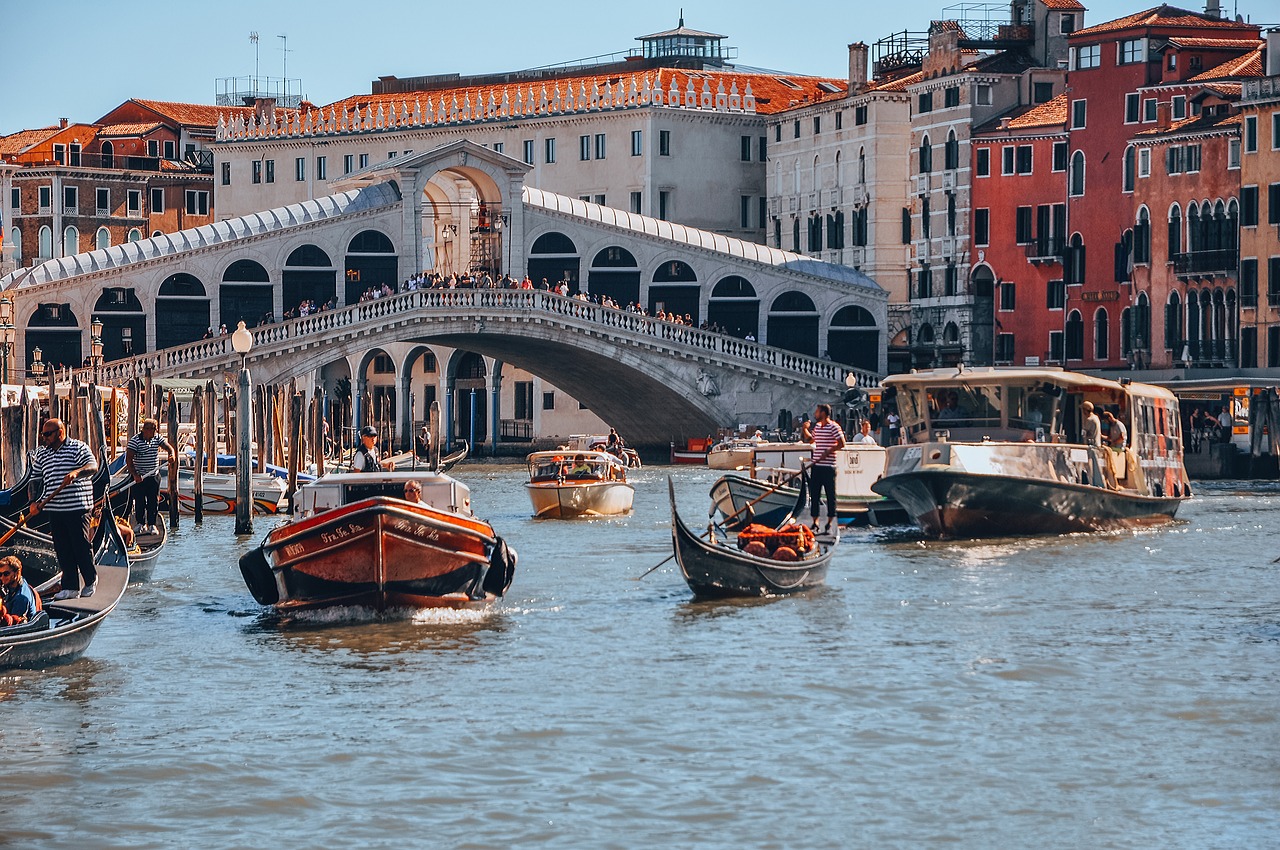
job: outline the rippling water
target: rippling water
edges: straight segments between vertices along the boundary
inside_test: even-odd
[[[254,604],[239,577],[231,519],[184,520],[149,585],[134,585],[81,661],[54,671],[0,676],[0,792],[7,840],[38,847],[692,847],[758,848],[933,847],[1194,848],[1280,846],[1280,719],[1280,587],[1273,530],[1280,490],[1273,485],[1203,486],[1176,526],[1136,533],[935,544],[903,529],[846,533],[825,588],[804,597],[745,603],[695,603],[671,564],[639,582],[631,580],[670,553],[663,468],[638,472],[635,515],[611,521],[532,521],[517,468],[464,468],[477,507],[520,551],[520,567],[508,598],[488,614],[440,613],[392,622],[276,622]],[[675,471],[685,516],[702,517],[712,472]]]

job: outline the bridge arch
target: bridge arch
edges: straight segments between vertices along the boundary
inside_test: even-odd
[[[26,363],[32,363],[34,348],[41,348],[42,360],[51,366],[80,366],[82,362],[81,329],[72,305],[67,303],[40,303],[28,319],[25,337]]]
[[[570,237],[559,231],[549,230],[537,236],[531,247],[527,263],[527,274],[535,287],[539,287],[543,279],[547,280],[549,285],[564,279],[570,280],[570,289],[575,292],[579,287],[579,276],[581,260],[579,249]]]
[[[394,291],[398,291],[398,255],[391,238],[378,229],[365,227],[347,240],[344,264],[344,305],[358,302],[362,294],[370,288],[381,288],[385,283]]]
[[[870,371],[877,371],[879,362],[880,332],[873,315],[862,306],[848,305],[839,309],[831,318],[827,338],[827,350],[832,360]]]
[[[757,337],[759,333],[759,318],[760,300],[753,285],[744,277],[737,275],[727,275],[717,282],[710,292],[707,311],[707,321],[724,329],[725,333],[741,338]]]
[[[818,356],[818,333],[819,315],[813,301],[808,295],[796,290],[788,290],[775,297],[770,306],[767,324],[767,344],[812,356]]]
[[[588,274],[587,290],[591,295],[609,296],[623,309],[632,303],[640,303],[640,290],[641,272],[635,256],[628,249],[618,246],[608,246],[599,250],[592,259]]]
[[[190,273],[179,272],[170,275],[162,282],[157,292],[155,315],[156,327],[155,336],[157,349],[180,345],[198,340],[211,328],[210,301],[202,281]]]
[[[141,302],[132,288],[120,287],[105,287],[93,307],[92,316],[102,322],[103,360],[108,361],[146,352],[146,316]]]
[[[500,376],[501,364],[496,358],[492,367],[487,363],[484,355],[465,348],[456,348],[450,357],[445,371],[446,393],[445,418],[446,444],[451,445],[457,437],[467,439],[473,447],[482,444],[488,437],[487,423],[489,406],[488,392],[490,375]]]
[[[329,253],[316,244],[308,242],[292,247],[282,265],[281,282],[282,312],[286,315],[293,313],[304,300],[313,300],[318,307],[336,297],[336,269]]]
[[[274,313],[274,288],[268,271],[261,263],[253,259],[239,258],[228,264],[221,274],[221,284],[218,288],[219,306],[219,322],[233,329],[239,321],[244,321],[247,327],[256,327],[269,315]]]
[[[653,270],[648,291],[648,309],[651,315],[663,310],[669,313],[673,312],[680,316],[691,315],[695,328],[700,322],[700,314],[701,288],[697,274],[687,262],[667,258],[662,260]]]

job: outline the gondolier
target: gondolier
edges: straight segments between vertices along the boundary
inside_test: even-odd
[[[158,421],[149,417],[143,421],[140,432],[130,439],[126,447],[126,469],[133,479],[132,491],[135,507],[135,518],[141,534],[155,533],[158,520],[159,468],[159,449],[162,445],[172,458],[177,453],[165,437],[158,434]]]
[[[88,446],[80,440],[67,439],[65,426],[61,419],[53,418],[45,421],[40,430],[41,448],[35,453],[32,473],[42,481],[43,491],[42,501],[33,501],[30,512],[31,516],[46,513],[58,563],[62,571],[62,589],[54,596],[55,600],[64,600],[79,596],[91,597],[96,589],[96,574],[90,542],[90,515],[94,503],[92,477],[99,467]]]
[[[819,497],[825,491],[828,511],[825,533],[831,532],[837,516],[836,489],[836,451],[846,446],[842,429],[831,420],[831,409],[829,404],[822,403],[816,406],[813,425],[805,422],[802,432],[802,442],[813,443],[812,466],[810,473],[810,510],[813,530],[817,533],[820,510]]]

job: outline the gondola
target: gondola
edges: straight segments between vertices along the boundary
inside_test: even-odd
[[[98,576],[95,594],[91,597],[81,597],[55,602],[43,602],[43,609],[30,622],[0,629],[0,669],[25,668],[41,668],[73,661],[85,652],[101,623],[122,598],[130,577],[129,561],[122,538],[113,522],[100,523],[95,542],[95,561]],[[56,574],[35,587],[43,600],[60,589],[60,576]]]
[[[808,556],[801,552],[799,560],[785,561],[749,554],[714,531],[709,539],[696,535],[680,518],[677,508],[673,483],[669,480],[674,555],[683,576],[697,598],[763,597],[793,594],[812,589],[825,583],[828,567],[838,539],[838,532],[829,539],[818,538]]]
[[[127,552],[130,566],[130,580],[134,582],[144,582],[150,580],[159,556],[167,540],[167,528],[163,519],[156,524],[157,533],[148,534],[134,533],[134,545],[128,548]]]

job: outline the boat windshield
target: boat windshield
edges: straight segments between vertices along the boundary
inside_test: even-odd
[[[580,458],[565,455],[534,459],[530,464],[530,481],[549,481],[561,478],[578,479],[606,479],[611,477],[611,468],[616,467],[608,461],[594,457]]]
[[[955,441],[1054,441],[1062,433],[1062,389],[1046,382],[1011,384],[955,381],[941,384],[900,387],[897,394],[898,409],[904,431],[910,442],[922,442],[942,436]]]

